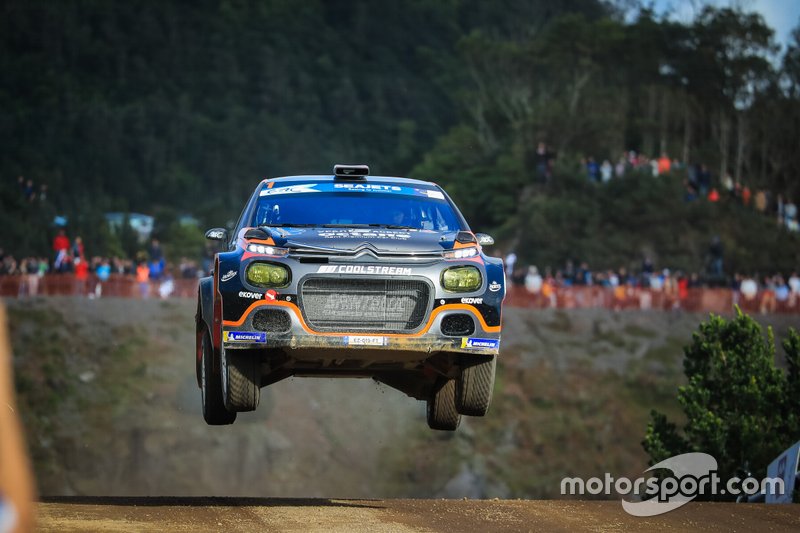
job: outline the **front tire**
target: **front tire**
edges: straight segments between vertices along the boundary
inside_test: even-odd
[[[260,361],[259,354],[249,350],[227,350],[223,347],[221,355],[221,370],[222,394],[226,410],[233,412],[244,412],[256,410],[260,399]]]
[[[223,400],[221,382],[219,374],[214,371],[213,364],[213,346],[208,332],[203,333],[200,372],[200,378],[202,409],[204,418],[208,425],[231,425],[236,419],[236,412],[231,412],[226,409]]]
[[[438,388],[435,389],[427,403],[427,421],[430,428],[435,430],[450,431],[455,431],[459,425],[461,417],[457,411],[455,402],[456,394],[456,389],[455,380],[450,379],[439,383]]]
[[[463,415],[474,416],[484,416],[487,412],[492,399],[496,368],[496,356],[492,356],[491,360],[463,368],[457,381],[456,400],[456,407],[458,412]]]

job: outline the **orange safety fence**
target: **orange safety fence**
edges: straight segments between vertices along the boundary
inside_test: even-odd
[[[542,309],[551,308],[564,309],[603,308],[617,310],[681,310],[693,312],[705,312],[724,313],[730,312],[736,303],[747,313],[800,313],[800,297],[794,294],[782,301],[777,299],[774,291],[762,290],[753,298],[747,298],[730,289],[722,288],[689,288],[681,298],[677,290],[656,290],[637,287],[623,286],[612,288],[593,286],[553,287],[545,284],[538,293],[529,292],[524,286],[513,285],[508,287],[505,306]],[[198,279],[173,279],[170,291],[162,290],[162,281],[150,281],[145,284],[138,283],[134,275],[112,274],[109,280],[101,284],[101,291],[97,291],[99,280],[91,274],[87,280],[78,280],[74,274],[49,274],[44,276],[26,275],[10,275],[0,276],[0,296],[8,298],[32,296],[87,296],[140,298],[145,297],[196,298]]]
[[[800,296],[793,294],[783,301],[777,299],[774,291],[763,290],[750,299],[731,289],[723,288],[690,288],[683,294],[676,290],[657,290],[646,288],[623,286],[608,288],[599,286],[559,287],[545,286],[537,293],[530,292],[523,286],[508,286],[505,305],[514,307],[571,309],[582,308],[603,308],[615,310],[680,310],[695,312],[729,313],[735,304],[748,313],[800,313]]]
[[[96,276],[91,275],[85,280],[80,280],[73,274],[49,274],[44,276],[28,275],[10,275],[0,276],[0,296],[9,298],[31,296],[80,296],[121,297],[139,298],[144,297],[160,297],[163,280],[157,281],[152,280],[143,285],[136,281],[135,275],[112,274],[107,281],[100,283]],[[172,289],[168,294],[164,291],[165,297],[176,297],[195,298],[197,293],[198,279],[172,279]],[[98,283],[101,287],[98,292]]]

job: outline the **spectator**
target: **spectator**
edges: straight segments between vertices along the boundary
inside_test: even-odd
[[[600,180],[600,169],[598,164],[593,157],[590,157],[586,163],[586,167],[587,175],[590,181],[599,182]]]
[[[750,188],[746,185],[745,185],[742,190],[741,196],[743,205],[745,206],[749,206],[752,194]]]
[[[88,278],[89,272],[88,263],[84,258],[78,257],[74,260],[75,266],[76,294],[83,296],[86,296]]]
[[[767,199],[766,194],[764,190],[758,190],[756,193],[754,203],[756,210],[762,213],[766,212],[767,204]]]
[[[541,291],[542,287],[543,280],[536,266],[531,266],[528,268],[528,272],[525,278],[525,286],[528,291],[533,294],[537,294]]]
[[[161,298],[164,299],[168,298],[174,291],[174,280],[171,271],[172,269],[170,265],[165,269],[163,278],[159,286],[158,291]]]
[[[512,277],[514,273],[514,269],[517,259],[517,255],[512,251],[505,257],[505,272],[508,277]]]
[[[700,195],[706,196],[709,191],[711,187],[711,174],[708,168],[705,164],[701,164],[700,171],[698,175],[699,191]]]
[[[730,174],[726,173],[722,181],[722,188],[731,198],[735,196],[735,187],[734,182]]]
[[[757,283],[753,277],[748,276],[743,278],[739,290],[743,298],[747,301],[752,301],[756,298],[758,291],[758,287]]]
[[[36,193],[35,192],[34,183],[32,179],[28,179],[26,182],[23,193],[26,201],[31,202],[35,200]]]
[[[57,234],[53,241],[53,249],[56,254],[62,250],[67,251],[70,247],[70,242],[66,234],[65,230],[62,228],[59,229]]]
[[[603,162],[600,169],[601,177],[603,183],[607,183],[611,179],[613,172],[613,167],[609,160],[605,159]]]
[[[708,272],[710,276],[718,279],[723,277],[723,260],[724,248],[719,236],[714,236],[711,241],[708,252],[709,258],[709,267]]]
[[[108,259],[103,259],[100,265],[97,267],[95,272],[98,280],[98,282],[95,288],[95,297],[98,298],[102,296],[103,284],[109,280],[111,272],[111,266]]]
[[[780,274],[777,274],[773,277],[774,283],[775,298],[778,305],[784,305],[788,302],[790,294],[790,290],[784,279]]]
[[[627,170],[627,161],[624,153],[617,162],[615,166],[615,174],[617,178],[622,178]]]
[[[716,188],[712,188],[708,195],[708,198],[709,202],[716,203],[720,200],[720,196]]]
[[[671,168],[671,162],[668,156],[665,152],[662,152],[661,156],[658,160],[657,165],[658,174],[663,175],[669,173]]]
[[[798,229],[797,213],[798,215],[797,206],[790,200],[784,204],[784,214],[785,226],[791,231],[798,231],[799,227]]]
[[[84,261],[85,261],[84,245],[81,237],[77,236],[74,241],[72,249],[72,256],[75,260],[79,258]]]
[[[136,280],[139,285],[140,295],[143,298],[147,298],[149,294],[149,287],[150,269],[145,261],[141,261],[136,269]]]
[[[536,155],[536,165],[537,181],[540,183],[547,183],[550,181],[551,165],[551,155],[549,152],[545,143],[540,141],[537,146]]]
[[[788,285],[790,290],[789,303],[790,307],[794,307],[797,301],[800,296],[800,276],[798,276],[797,272],[792,272],[788,280]]]

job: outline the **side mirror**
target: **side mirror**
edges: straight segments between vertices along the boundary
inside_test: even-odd
[[[482,233],[477,233],[476,236],[478,240],[478,243],[482,246],[490,246],[494,244],[495,243],[494,239],[490,235]]]
[[[226,241],[228,237],[228,233],[226,229],[222,228],[214,228],[208,230],[205,234],[205,238],[209,240]]]

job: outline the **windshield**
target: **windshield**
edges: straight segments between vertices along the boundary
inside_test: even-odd
[[[387,186],[383,189],[368,189],[357,192],[344,188],[339,192],[331,192],[332,187],[352,184],[308,184],[263,190],[258,200],[251,226],[308,226],[347,227],[370,226],[403,228],[439,231],[451,231],[460,229],[457,216],[440,191]]]

